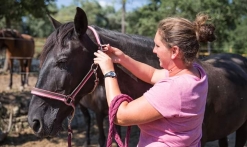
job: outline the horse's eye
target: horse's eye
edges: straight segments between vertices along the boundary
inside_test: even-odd
[[[56,62],[56,66],[60,68],[61,69],[65,69],[66,71],[67,67],[67,59],[63,58],[64,59],[60,59]]]
[[[67,62],[67,58],[60,58],[62,59],[58,59],[57,62],[58,63],[63,63]]]

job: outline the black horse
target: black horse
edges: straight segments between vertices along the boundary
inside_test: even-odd
[[[94,53],[100,48],[96,40],[96,38],[92,30],[88,28],[87,18],[85,13],[82,9],[78,8],[73,22],[62,24],[52,18],[53,25],[57,28],[47,39],[41,58],[41,68],[38,80],[36,86],[36,95],[33,95],[29,107],[28,120],[30,127],[34,130],[35,134],[41,137],[54,136],[62,129],[62,122],[66,117],[70,115],[74,107],[73,103],[78,104],[81,98],[93,90],[95,85],[95,76],[89,76],[92,72]],[[209,87],[205,115],[203,125],[202,147],[206,142],[221,139],[221,144],[227,144],[226,136],[236,131],[236,147],[243,147],[246,141],[247,135],[247,73],[247,60],[243,57],[239,55],[229,54],[220,54],[201,61],[196,61],[206,70],[209,80]],[[135,59],[158,68],[159,64],[157,57],[151,52],[154,45],[153,39],[141,36],[124,34],[108,30],[93,26],[93,28],[99,33],[101,43],[105,44],[109,43],[113,46],[120,48],[124,52]],[[152,86],[135,77],[119,65],[115,64],[115,69],[118,76],[119,85],[122,92],[129,95],[134,98],[141,96],[146,91]],[[97,71],[100,85],[103,85],[103,75],[96,67],[93,71]],[[37,89],[44,89],[49,95],[41,95]],[[65,99],[61,98],[57,101],[57,97],[65,96]],[[75,88],[79,85],[82,89]],[[47,98],[55,98],[56,100],[52,99]]]
[[[98,128],[98,143],[100,147],[104,147],[105,145],[106,138],[104,130],[104,120],[108,115],[108,110],[109,110],[106,98],[105,88],[103,86],[99,85],[93,92],[85,96],[81,99],[79,103],[80,109],[83,114],[85,121],[87,125],[86,132],[86,144],[89,145],[91,144],[91,133],[90,135],[91,129],[91,116],[89,112],[89,109],[95,113],[96,124]],[[120,126],[116,126],[118,133],[121,134],[121,128]]]
[[[105,141],[106,139],[104,131],[104,127],[103,125],[105,117],[108,116],[108,107],[106,99],[105,91],[104,87],[99,85],[95,90],[94,92],[83,97],[79,103],[80,109],[83,114],[85,121],[87,125],[86,132],[86,144],[89,145],[91,144],[91,133],[90,135],[91,129],[91,116],[89,112],[89,109],[95,113],[96,124],[98,128],[98,142],[100,147],[104,147]]]

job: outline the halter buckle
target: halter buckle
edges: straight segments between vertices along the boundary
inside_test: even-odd
[[[65,101],[64,101],[66,105],[71,106],[73,105],[74,101],[74,99],[70,96],[65,96]]]
[[[105,44],[101,45],[103,44],[99,44],[99,50],[103,51],[104,52],[108,50],[109,49],[104,49],[104,47],[108,46]]]

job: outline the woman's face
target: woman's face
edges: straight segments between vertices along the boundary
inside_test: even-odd
[[[162,38],[159,32],[159,29],[156,33],[154,40],[155,45],[153,51],[153,53],[157,54],[158,59],[159,57],[160,66],[164,68],[165,69],[169,69],[170,65],[171,67],[172,61],[173,63],[171,56],[172,58],[172,52],[170,48],[166,48],[168,47],[162,42]]]

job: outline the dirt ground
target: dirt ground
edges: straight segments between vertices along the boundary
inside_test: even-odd
[[[53,138],[48,138],[42,139],[35,136],[32,131],[27,125],[24,129],[15,130],[11,130],[8,136],[4,141],[0,143],[0,147],[63,147],[67,146],[67,135],[66,128],[61,133],[59,137]],[[5,105],[11,106],[12,105],[17,105],[24,102],[25,108],[21,111],[26,117],[28,109],[28,103],[31,97],[30,90],[35,84],[37,79],[36,75],[30,75],[29,82],[30,86],[23,91],[19,91],[20,79],[20,75],[14,74],[13,82],[14,84],[12,90],[6,90],[9,80],[9,75],[5,74],[0,74],[0,101]],[[72,145],[74,147],[81,147],[85,145],[85,133],[86,127],[85,123],[82,123],[72,128],[74,133],[73,132]],[[130,141],[129,146],[132,147],[136,146],[138,140],[139,132],[137,127],[133,125],[131,132]],[[94,120],[92,127],[91,135],[92,133],[91,143],[90,147],[94,147],[98,146],[97,143],[97,134],[98,136],[97,128]],[[233,147],[234,141],[234,134],[232,134],[228,137],[229,141],[230,147]],[[217,147],[217,141],[207,143],[206,147]],[[107,133],[108,128],[107,125],[107,118],[105,124],[105,132]],[[126,136],[124,130],[122,136]],[[116,144],[112,145],[116,147]]]

